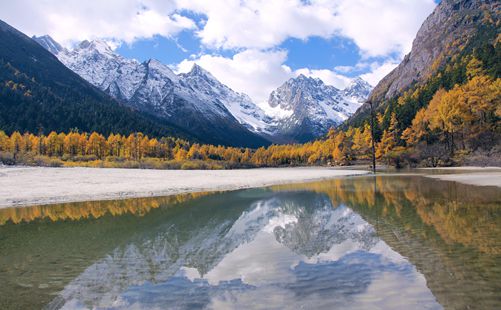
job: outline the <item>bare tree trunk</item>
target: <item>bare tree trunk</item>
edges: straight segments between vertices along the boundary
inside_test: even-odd
[[[376,174],[376,166],[375,147],[375,134],[374,119],[374,115],[373,104],[371,100],[369,103],[370,104],[371,118],[371,128],[372,152],[372,165],[373,173]]]

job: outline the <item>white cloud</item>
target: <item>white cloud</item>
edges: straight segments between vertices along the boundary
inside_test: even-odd
[[[267,101],[270,93],[281,85],[287,80],[302,74],[315,78],[319,78],[325,83],[341,89],[345,88],[349,83],[351,79],[327,69],[311,70],[307,68],[302,68],[294,71],[289,67],[284,64],[287,58],[287,52],[282,50],[262,51],[253,49],[240,52],[229,58],[217,55],[203,55],[197,58],[185,59],[174,68],[177,73],[187,72],[190,71],[194,63],[196,63],[213,74],[219,80],[234,90],[240,92],[247,94],[257,103],[262,103]]]
[[[234,49],[237,53],[231,58],[215,55],[193,55],[178,65],[179,70],[187,71],[195,61],[211,72],[224,83],[236,90],[249,94],[255,101],[260,102],[267,100],[269,93],[288,79],[302,73],[308,76],[320,78],[326,83],[342,89],[348,80],[343,74],[352,74],[363,72],[362,78],[374,85],[397,64],[404,54],[410,51],[412,41],[420,25],[436,5],[434,0],[275,0],[109,0],[105,1],[55,0],[34,1],[26,0],[0,1],[0,18],[29,35],[49,34],[66,46],[84,39],[104,38],[116,44],[123,42],[131,43],[138,39],[152,37],[156,35],[175,38],[178,33],[185,29],[194,30],[206,48]],[[275,49],[288,38],[308,39],[313,36],[327,38],[338,36],[349,38],[359,47],[362,58],[356,66],[338,66],[333,70],[323,69],[317,70],[302,68],[294,71],[286,65],[287,51]],[[202,19],[195,21],[186,16],[186,10],[196,14]]]
[[[313,70],[306,68],[302,68],[295,71],[296,75],[302,74],[309,77],[318,78],[322,80],[325,84],[333,86],[339,89],[343,89],[348,86],[351,81],[351,79],[345,76],[336,73],[336,72],[326,69]]]
[[[360,77],[367,81],[370,84],[374,86],[397,66],[398,66],[399,62],[395,60],[389,60],[383,63],[372,63],[370,66],[370,72],[361,75]]]
[[[86,39],[105,38],[113,41],[131,43],[140,38],[150,38],[156,35],[168,37],[175,35],[184,29],[193,29],[197,26],[192,20],[177,13],[174,1],[130,0],[85,1],[73,0],[61,1],[57,0],[41,1],[17,0],[0,2],[0,18],[29,35],[40,35],[49,34],[62,44],[66,45]]]
[[[394,52],[402,56],[409,51],[414,37],[424,19],[429,15],[436,5],[433,0],[313,0],[309,1],[291,0],[226,0],[216,1],[182,0],[177,3],[182,8],[206,15],[207,21],[198,33],[203,43],[209,47],[222,48],[254,48],[263,49],[275,47],[290,37],[302,39],[306,39],[311,36],[317,36],[328,38],[337,35],[347,37],[355,42],[365,57],[384,56]]]
[[[305,5],[301,0],[249,0],[245,1],[235,0],[207,1],[193,0],[184,0],[177,2],[181,7],[207,16],[207,21],[198,34],[205,45],[217,48],[254,48],[263,49],[275,47],[289,37],[305,39],[313,35],[325,37],[331,37],[335,32],[331,10],[324,5],[311,4]]]
[[[383,56],[393,53],[398,53],[401,57],[410,51],[413,40],[419,28],[427,16],[432,12],[436,5],[433,0],[373,0],[369,1],[363,0],[335,0],[336,22],[340,35],[353,39],[362,52],[365,57]]]
[[[335,36],[343,36],[353,40],[361,50],[363,57],[384,56],[390,53],[405,54],[410,50],[412,40],[425,17],[429,15],[435,6],[434,0],[295,0],[219,0],[215,1],[197,0],[108,0],[104,1],[58,0],[35,1],[31,0],[0,1],[0,18],[29,35],[38,35],[49,34],[63,43],[79,41],[85,39],[103,38],[130,43],[140,38],[149,38],[155,35],[172,37],[184,29],[194,29],[205,46],[213,48],[238,49],[267,49],[276,47],[289,38],[307,39],[312,36],[327,38]],[[194,20],[182,15],[183,10],[189,10],[204,17],[198,21],[199,30]]]
[[[412,41],[423,20],[429,15],[436,5],[433,0],[374,0],[370,1],[358,0],[313,0],[309,1],[289,0],[230,0],[212,1],[184,0],[177,3],[183,8],[204,15],[206,20],[197,33],[204,45],[212,48],[235,49],[245,49],[231,58],[207,55],[181,63],[188,71],[194,61],[211,72],[224,83],[236,90],[247,93],[258,103],[267,99],[269,93],[288,79],[301,73],[305,75],[322,79],[325,83],[343,89],[351,80],[342,74],[348,73],[365,72],[361,77],[374,86],[400,62],[391,58],[382,62],[369,60],[373,57],[386,57],[393,54],[400,58],[410,51]],[[341,36],[352,39],[360,49],[363,60],[354,66],[339,66],[332,70],[324,69],[316,70],[304,68],[293,71],[284,64],[287,55],[283,52],[270,52],[265,50],[278,46],[289,37],[304,39],[312,36],[328,37]]]
[[[184,60],[177,66],[177,72],[188,72],[195,63],[212,73],[216,78],[236,91],[246,93],[256,102],[263,102],[267,100],[271,91],[278,87],[286,80],[294,76],[294,74],[290,68],[284,64],[287,57],[287,52],[282,50],[274,51],[261,51],[252,49],[243,51],[236,54],[232,57],[228,58],[217,55],[203,55],[196,59]]]

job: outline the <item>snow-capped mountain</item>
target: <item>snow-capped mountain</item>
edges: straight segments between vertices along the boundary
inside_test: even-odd
[[[47,50],[53,54],[56,55],[60,52],[64,50],[64,48],[57,42],[51,37],[49,35],[45,35],[40,37],[33,36],[32,39],[34,40]]]
[[[246,94],[236,92],[220,82],[210,73],[199,66],[195,64],[190,72],[177,75],[167,66],[156,60],[152,59],[141,63],[133,59],[129,59],[115,53],[104,40],[84,41],[72,50],[65,49],[49,36],[32,38],[57,56],[62,63],[88,81],[120,101],[134,108],[163,118],[184,129],[188,130],[205,142],[210,136],[210,143],[215,143],[251,146],[265,144],[263,137],[274,142],[303,142],[317,138],[325,134],[330,127],[338,125],[354,113],[368,96],[371,88],[368,83],[359,78],[355,79],[344,91],[328,85],[319,80],[301,75],[288,81],[271,93],[268,102],[258,107]]]
[[[343,97],[348,101],[356,103],[355,106],[366,101],[373,87],[367,82],[361,78],[357,77],[342,91]]]
[[[340,90],[335,87],[325,84],[321,79],[308,77],[301,74],[298,77],[290,79],[277,89],[271,93],[268,103],[271,108],[282,112],[276,122],[274,130],[274,135],[282,138],[288,141],[298,141],[302,142],[310,140],[323,135],[327,132],[330,127],[338,125],[348,118],[361,106],[371,90],[371,86],[366,82],[360,78],[355,79],[346,89]]]
[[[254,103],[248,95],[236,92],[220,82],[210,73],[198,65],[196,63],[190,72],[180,74],[181,83],[196,91],[198,97],[206,101],[214,101],[222,103],[228,110],[239,122],[250,130],[257,133],[267,133],[267,129],[273,121],[271,117],[265,114],[263,110]]]
[[[203,208],[192,208],[190,215],[197,218],[197,225],[190,225],[171,216],[147,230],[140,230],[126,243],[118,246],[93,263],[65,286],[47,308],[76,308],[80,305],[93,308],[130,308],[133,304],[139,308],[157,308],[147,300],[179,307],[180,303],[197,298],[197,305],[207,304],[210,296],[221,294],[227,297],[236,291],[240,294],[250,294],[256,290],[264,294],[273,287],[273,295],[291,299],[297,287],[316,288],[320,291],[326,283],[334,283],[330,298],[338,304],[345,294],[349,296],[347,304],[351,302],[353,295],[368,291],[366,286],[384,275],[388,276],[417,278],[422,276],[409,261],[393,250],[377,235],[375,228],[361,216],[346,206],[334,206],[327,196],[310,192],[275,193],[268,197],[260,197],[238,213],[228,208],[222,208],[210,217]],[[424,281],[414,281],[411,289],[428,292]],[[243,298],[230,308],[247,308]],[[357,285],[348,286],[344,283],[361,283],[363,289],[359,293]],[[148,296],[138,301],[132,301],[133,296]],[[155,294],[170,297],[169,302]],[[402,285],[397,281],[389,281],[396,286]],[[337,265],[339,272],[331,272]],[[194,289],[202,293],[194,295]],[[295,304],[300,305],[299,299]]]
[[[259,111],[247,97],[234,92],[219,82],[207,72],[195,66],[189,74],[177,75],[167,66],[156,60],[152,59],[141,63],[133,59],[128,59],[115,53],[104,40],[84,41],[72,50],[49,48],[59,59],[66,66],[97,87],[124,103],[136,109],[164,119],[190,132],[204,142],[218,144],[255,147],[268,144],[265,139],[252,132],[247,128],[256,128],[262,120],[256,120],[256,116],[264,118],[264,114]],[[35,40],[45,47],[52,47],[48,42],[55,42],[48,35]]]

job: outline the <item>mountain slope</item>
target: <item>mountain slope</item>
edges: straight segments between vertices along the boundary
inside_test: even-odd
[[[251,132],[237,120],[225,105],[237,104],[245,98],[226,87],[197,67],[188,74],[181,76],[176,75],[170,68],[156,60],[151,59],[142,63],[132,59],[128,59],[117,54],[103,41],[96,40],[91,42],[85,40],[72,51],[55,49],[57,58],[69,68],[94,85],[125,104],[146,113],[173,123],[194,135],[200,140],[209,143],[235,146],[256,147],[269,144],[267,140]],[[36,38],[43,46],[47,46],[46,41]]]
[[[274,142],[294,142],[312,140],[325,134],[330,127],[337,125],[353,114],[360,105],[367,97],[371,87],[361,79],[355,79],[351,85],[342,91],[326,85],[319,80],[307,79],[303,76],[291,80],[275,91],[263,109],[254,103],[247,95],[236,92],[220,82],[211,74],[196,64],[190,72],[177,75],[168,67],[155,60],[150,60],[143,63],[117,55],[104,41],[96,40],[91,42],[85,41],[71,51],[59,48],[57,43],[48,36],[34,38],[43,46],[52,51],[69,68],[93,84],[119,100],[135,108],[169,120],[186,129],[203,137],[214,137],[213,143],[227,144],[229,140],[238,145],[255,146],[266,144],[261,138],[256,139],[249,131]],[[299,87],[302,95],[297,98],[291,98],[287,93],[296,92]]]
[[[325,134],[331,127],[339,125],[355,112],[359,108],[371,89],[369,84],[361,79],[356,79],[344,90],[340,90],[332,86],[326,85],[319,79],[299,75],[298,77],[290,79],[277,89],[271,93],[268,103],[272,109],[280,110],[282,115],[278,117],[273,131],[273,135],[287,141],[305,142],[319,137]]]
[[[477,165],[499,165],[501,144],[501,99],[501,1],[485,1],[443,0],[423,24],[414,41],[412,49],[399,66],[382,80],[371,94],[369,99],[343,127],[361,127],[372,123],[370,116],[370,104],[372,103],[376,114],[373,131],[376,144],[376,156],[389,164],[414,166]]]
[[[60,52],[64,50],[64,48],[57,42],[51,37],[49,35],[46,35],[39,37],[34,36],[31,38],[41,45],[47,50],[53,54],[56,55]]]
[[[107,134],[112,132],[126,134],[138,131],[154,136],[173,135],[189,138],[191,136],[176,126],[170,126],[164,121],[157,118],[141,115],[129,108],[123,106],[81,78],[58,61],[54,56],[28,37],[2,21],[0,21],[0,85],[0,128],[9,132],[17,130],[34,132],[67,131],[76,128],[82,131],[96,131]]]
[[[379,82],[370,95],[369,100],[377,106],[381,103],[396,97],[416,85],[422,85],[441,69],[451,62],[451,59],[460,53],[464,53],[486,42],[486,37],[491,30],[486,28],[498,28],[493,31],[499,33],[499,16],[501,8],[499,1],[491,0],[443,0],[421,26],[414,40],[411,51],[397,67]],[[356,123],[367,116],[370,107],[366,103],[353,117],[350,123]]]
[[[203,98],[204,101],[212,101],[222,103],[226,108],[239,122],[250,130],[257,133],[268,133],[266,128],[272,123],[272,119],[260,108],[252,101],[250,97],[244,94],[236,92],[220,82],[206,70],[195,64],[190,72],[179,75],[182,83],[196,92],[199,98]]]

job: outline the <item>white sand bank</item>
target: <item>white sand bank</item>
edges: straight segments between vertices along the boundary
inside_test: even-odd
[[[0,167],[0,208],[4,207],[82,201],[170,195],[191,192],[229,190],[324,179],[352,175],[359,175],[369,172],[361,170],[345,170],[329,168],[281,168],[234,170],[160,170],[128,169],[84,168],[6,167]]]
[[[483,186],[494,186],[501,187],[501,172],[498,173],[494,172],[490,173],[487,172],[483,173],[469,173],[438,175],[426,175],[427,177],[434,178],[442,180],[451,181],[455,181],[461,183],[470,185]]]
[[[449,170],[455,173],[449,174],[436,174],[424,175],[427,177],[434,178],[442,180],[450,181],[454,181],[460,183],[471,185],[482,186],[492,186],[501,187],[501,167],[452,167],[450,168],[436,168],[437,170]],[[425,170],[431,170],[435,169],[435,168],[426,168]],[[469,171],[465,173],[457,173],[460,171]]]

